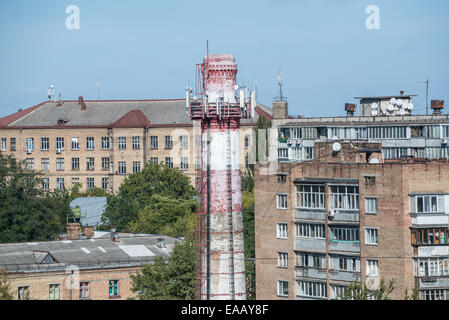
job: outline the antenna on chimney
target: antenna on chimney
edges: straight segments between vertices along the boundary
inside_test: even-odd
[[[100,100],[101,95],[100,94],[100,88],[101,90],[100,84],[100,80],[98,80],[97,83],[98,96],[98,100]]]
[[[282,88],[284,81],[284,80],[281,75],[280,70],[278,70],[277,82],[278,82],[280,93],[280,101],[283,101],[283,95]]]
[[[50,85],[50,87],[48,89],[48,99],[51,101],[53,99],[54,93],[54,85]]]

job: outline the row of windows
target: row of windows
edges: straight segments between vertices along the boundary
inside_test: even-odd
[[[35,138],[31,137],[24,138],[27,152],[35,151]],[[47,151],[50,149],[50,137],[40,137],[40,150]],[[111,147],[111,137],[101,137],[101,150],[109,150]],[[131,143],[132,149],[136,150],[141,148],[141,136],[133,136],[131,139]],[[80,137],[72,137],[70,141],[71,150],[75,151],[80,150]],[[117,137],[117,146],[119,150],[127,149],[127,137]],[[95,137],[86,137],[85,144],[86,150],[94,150],[95,146]],[[60,151],[65,150],[65,137],[56,137],[56,149]],[[188,136],[179,136],[180,146],[181,149],[188,149]],[[150,136],[150,149],[158,149],[158,136]],[[165,136],[165,149],[173,149],[173,140],[172,136]],[[16,138],[10,138],[10,151],[16,151],[17,149]],[[7,151],[7,138],[1,138],[1,151]],[[245,138],[245,148],[247,143]],[[249,146],[249,139],[248,144]]]
[[[415,262],[415,276],[419,277],[438,276],[449,276],[449,257],[442,257],[440,258],[419,258],[413,262]]]
[[[49,284],[49,300],[61,300],[61,284]],[[79,282],[79,298],[82,299],[91,298],[90,292],[91,294],[90,289],[89,282]],[[119,297],[119,280],[109,280],[109,297]],[[30,286],[19,286],[18,289],[18,300],[25,300],[30,298]]]
[[[413,229],[411,235],[412,241],[412,245],[430,245],[445,244],[445,245],[449,243],[449,230],[446,226],[446,228],[431,228]]]
[[[386,159],[398,159],[398,158],[410,156],[410,157],[421,158],[435,159],[442,158],[449,158],[449,147],[430,147],[414,148],[392,147],[382,147],[383,158]]]
[[[358,227],[336,227],[332,226],[330,229],[330,239],[334,242],[360,242],[360,232]],[[304,237],[320,239],[325,239],[325,224],[297,223],[295,223],[296,227],[296,237]],[[376,245],[378,244],[378,228],[365,228],[365,244]],[[288,239],[288,223],[277,223],[277,238],[282,239]]]
[[[65,185],[66,181],[65,178],[60,177],[62,178],[56,178],[56,189],[61,190],[65,189]],[[93,177],[87,177],[86,180],[86,188],[87,190],[91,189],[95,187],[95,178]],[[104,190],[109,190],[109,178],[107,177],[102,177],[101,180],[101,188]],[[42,188],[42,189],[46,191],[49,190],[50,186],[50,182],[49,178],[41,178]],[[71,180],[72,185],[81,183],[79,177],[73,177]]]
[[[95,171],[95,157],[86,157],[86,171]],[[110,170],[111,163],[109,157],[101,157],[101,171]],[[71,159],[71,171],[80,171],[80,158],[75,157]],[[50,158],[42,158],[40,171],[50,171]],[[34,170],[38,168],[36,168],[34,158],[27,158],[25,160],[26,170]],[[56,170],[61,171],[65,170],[65,158],[56,158]],[[126,161],[118,161],[118,174],[126,174]],[[181,170],[188,170],[188,157],[181,157],[181,161],[180,166]],[[137,173],[141,171],[141,161],[133,161],[133,174]],[[165,157],[165,164],[171,168],[173,168],[173,157]],[[154,164],[158,164],[158,157],[151,157],[150,162]]]
[[[444,213],[444,195],[416,195],[410,197],[410,213]]]

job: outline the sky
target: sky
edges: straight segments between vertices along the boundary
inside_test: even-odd
[[[257,89],[257,101],[271,107],[274,97],[280,95],[276,77],[279,69],[284,79],[283,92],[287,98],[290,115],[321,116],[345,115],[344,103],[357,103],[354,97],[398,94],[401,89],[407,94],[417,94],[414,113],[425,114],[425,81],[428,75],[430,80],[429,99],[443,99],[449,105],[449,1],[445,0],[228,0],[178,0],[130,0],[126,1],[110,0],[0,0],[0,117],[47,100],[47,88],[53,83],[56,95],[61,94],[63,100],[71,100],[83,96],[85,100],[98,98],[97,81],[101,82],[101,99],[162,99],[183,98],[186,85],[194,86],[196,64],[201,62],[206,52],[206,41],[209,41],[209,53],[229,53],[235,56],[238,67],[237,82]],[[66,20],[72,16],[65,9],[72,4],[79,8],[79,29],[66,28]],[[365,9],[374,4],[379,10],[379,29],[368,29],[365,22],[373,14]]]

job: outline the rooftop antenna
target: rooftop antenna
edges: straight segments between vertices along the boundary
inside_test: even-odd
[[[429,83],[429,77],[427,73],[427,80],[425,81],[419,81],[422,83],[426,83],[426,115],[428,115],[428,99]]]
[[[280,70],[278,70],[277,82],[278,82],[280,93],[280,101],[283,101],[283,95],[282,88],[284,81],[280,72]]]
[[[48,89],[48,99],[51,100],[53,99],[54,93],[54,85],[50,85],[50,87]]]
[[[100,80],[98,80],[97,83],[98,96],[98,100],[100,100],[101,96],[100,91],[101,87],[100,84]]]

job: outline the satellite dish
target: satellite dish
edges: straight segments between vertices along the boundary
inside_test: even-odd
[[[378,104],[376,103],[372,103],[371,106],[372,109],[377,109],[378,108]]]
[[[372,117],[373,116],[377,116],[378,114],[377,110],[375,109],[374,108],[371,112]]]
[[[396,101],[397,102],[395,98],[391,98],[390,100],[390,104],[394,105],[395,103],[396,105]]]
[[[333,218],[335,215],[335,210],[334,209],[330,209],[328,214],[330,218]]]
[[[413,110],[414,106],[413,103],[409,103],[408,105],[408,109],[411,110]]]
[[[234,90],[238,90],[239,86],[237,84],[235,85],[234,86]]]
[[[384,114],[386,114],[387,110],[387,107],[383,106],[381,108],[381,112]]]
[[[341,144],[339,142],[335,142],[332,144],[332,148],[334,152],[339,152],[341,149]]]
[[[333,140],[338,140],[338,137],[337,136],[333,136],[332,139]]]
[[[400,99],[397,99],[396,102],[397,107],[398,106],[402,106],[404,102]]]
[[[369,160],[369,163],[374,164],[378,164],[379,162],[380,161],[376,158],[373,158]]]
[[[400,109],[399,112],[400,115],[402,116],[406,114],[406,111],[404,109]]]
[[[394,110],[394,108],[393,104],[389,104],[387,108],[389,110],[387,111],[391,111],[390,112]]]

